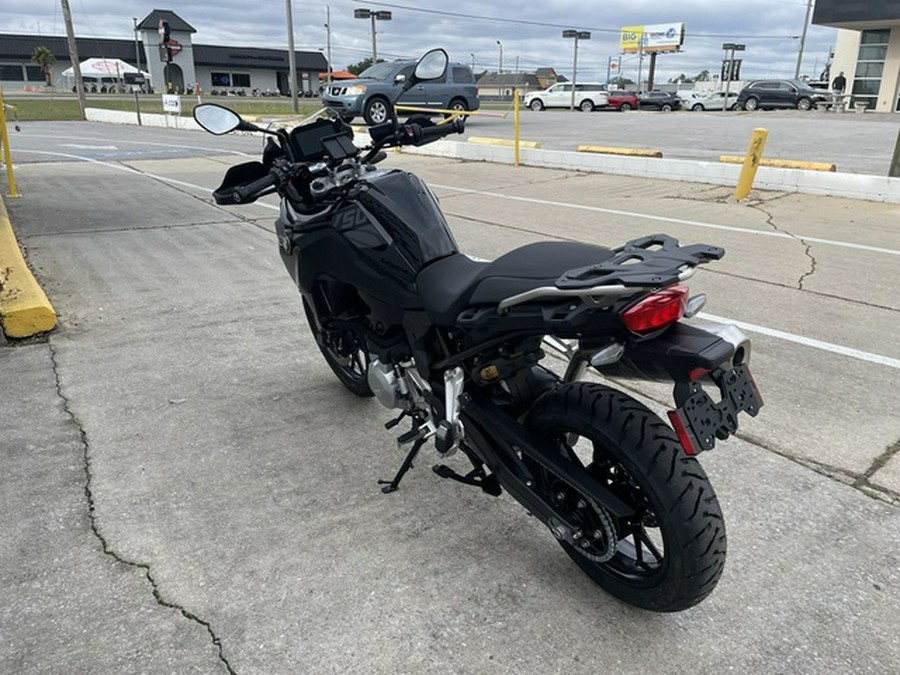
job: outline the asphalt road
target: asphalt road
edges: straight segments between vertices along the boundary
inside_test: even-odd
[[[391,413],[345,393],[322,361],[302,318],[299,298],[279,260],[272,228],[274,201],[227,210],[211,203],[209,194],[227,167],[259,149],[259,139],[82,124],[31,124],[12,140],[22,198],[8,202],[15,228],[62,321],[50,338],[0,348],[3,491],[0,558],[0,672],[367,672],[544,673],[893,672],[900,661],[900,423],[900,306],[894,284],[900,241],[895,206],[799,195],[759,194],[748,204],[733,204],[723,188],[391,154],[388,163],[417,172],[435,188],[463,251],[488,258],[538,238],[563,238],[613,244],[654,231],[724,246],[728,256],[690,283],[710,295],[709,315],[743,321],[754,341],[753,368],[767,402],[762,414],[703,460],[724,508],[730,543],[727,569],[715,593],[699,607],[677,615],[656,616],[616,603],[578,573],[546,531],[509,498],[495,499],[433,475],[422,460],[395,495],[380,494],[374,480],[391,475],[402,458],[383,425]],[[670,401],[667,389],[626,384],[658,411]]]
[[[665,158],[699,160],[717,162],[721,155],[745,155],[753,129],[764,128],[769,132],[764,154],[766,158],[832,163],[842,172],[887,176],[900,125],[900,114],[866,114],[807,111],[703,112],[679,111],[668,113],[653,111],[595,111],[591,113],[550,110],[539,112],[524,109],[521,113],[521,139],[539,142],[545,149],[574,150],[581,144],[661,150]],[[512,115],[508,119],[476,118],[470,126],[472,135],[513,138]]]

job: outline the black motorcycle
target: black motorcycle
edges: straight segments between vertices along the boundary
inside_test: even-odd
[[[463,118],[391,120],[370,128],[371,143],[361,150],[353,142],[353,131],[335,115],[287,130],[263,130],[219,105],[195,107],[194,118],[212,134],[241,130],[268,133],[262,160],[231,167],[214,195],[217,204],[245,204],[276,191],[282,200],[276,226],[282,260],[302,295],[306,317],[325,360],[341,382],[357,396],[373,396],[399,414],[386,428],[408,421],[411,427],[397,441],[410,449],[395,476],[383,483],[383,492],[395,492],[422,446],[430,440],[442,458],[461,451],[473,466],[465,476],[440,463],[433,472],[498,496],[504,490],[547,527],[573,561],[602,588],[629,604],[657,611],[677,611],[698,603],[712,591],[722,573],[726,549],[725,528],[717,497],[695,456],[736,432],[741,411],[755,416],[763,403],[749,371],[750,341],[736,328],[700,328],[681,321],[699,312],[706,297],[690,296],[684,283],[701,264],[723,257],[723,249],[705,245],[683,246],[667,235],[646,236],[612,249],[584,243],[548,242],[529,244],[486,263],[460,253],[434,195],[420,179],[406,171],[377,169],[385,148],[424,144],[464,130]],[[671,426],[634,398],[607,385],[580,380],[589,366],[602,374],[674,382],[675,409],[668,413]],[[401,89],[445,75],[448,54],[439,49],[426,53]],[[571,361],[563,377],[541,363],[550,348],[565,352]],[[700,383],[709,382],[719,394],[713,400]]]

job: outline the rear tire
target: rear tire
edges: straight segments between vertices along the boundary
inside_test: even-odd
[[[469,108],[465,100],[460,98],[452,100],[449,104],[448,109],[457,112],[467,112]],[[452,117],[449,114],[444,117]]]
[[[594,105],[592,101],[588,99],[584,99],[579,105],[579,109],[583,112],[592,112],[594,109]]]
[[[661,106],[661,111],[666,112],[670,112],[673,110],[673,106],[670,104],[666,103]]]
[[[367,376],[368,372],[369,358],[364,341],[355,331],[344,329],[333,331],[324,330],[308,302],[304,296],[303,305],[311,331],[326,362],[343,385],[355,395],[362,397],[370,397],[374,395],[369,386]]]
[[[705,472],[695,459],[684,454],[670,427],[642,404],[621,392],[598,384],[579,382],[562,385],[542,395],[529,412],[525,424],[532,431],[559,447],[562,454],[581,464],[588,473],[637,510],[630,519],[619,519],[584,506],[600,503],[581,493],[532,462],[539,489],[583,527],[585,535],[576,546],[561,540],[562,548],[593,581],[620,600],[638,607],[659,612],[682,611],[700,602],[712,592],[723,570],[726,553],[726,534],[720,507]],[[596,542],[605,543],[602,524],[611,520],[617,540],[615,553],[605,559]]]

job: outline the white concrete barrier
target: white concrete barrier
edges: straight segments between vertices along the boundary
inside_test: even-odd
[[[150,114],[141,112],[141,121],[143,126],[189,130],[202,130],[192,117],[163,114]],[[106,123],[137,125],[137,116],[136,112],[117,111],[105,109],[87,108],[85,111],[87,120]]]

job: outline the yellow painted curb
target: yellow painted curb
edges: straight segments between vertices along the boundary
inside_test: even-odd
[[[582,152],[631,156],[644,157],[663,158],[662,152],[658,150],[641,149],[631,148],[608,147],[587,145],[581,145],[577,147],[577,152]]]
[[[515,147],[515,141],[510,139],[505,139],[481,137],[470,137],[466,140],[470,143],[501,146],[511,147]],[[519,146],[526,148],[541,148],[540,143],[529,141],[519,141]]]
[[[8,337],[21,338],[52,330],[57,324],[56,314],[43,290],[34,278],[23,258],[9,219],[4,202],[0,198],[0,318],[4,332]]]
[[[790,160],[768,159],[761,159],[758,165],[779,168],[799,169],[815,171],[836,172],[836,164]],[[719,161],[723,163],[740,164],[744,164],[744,156],[720,156]]]

